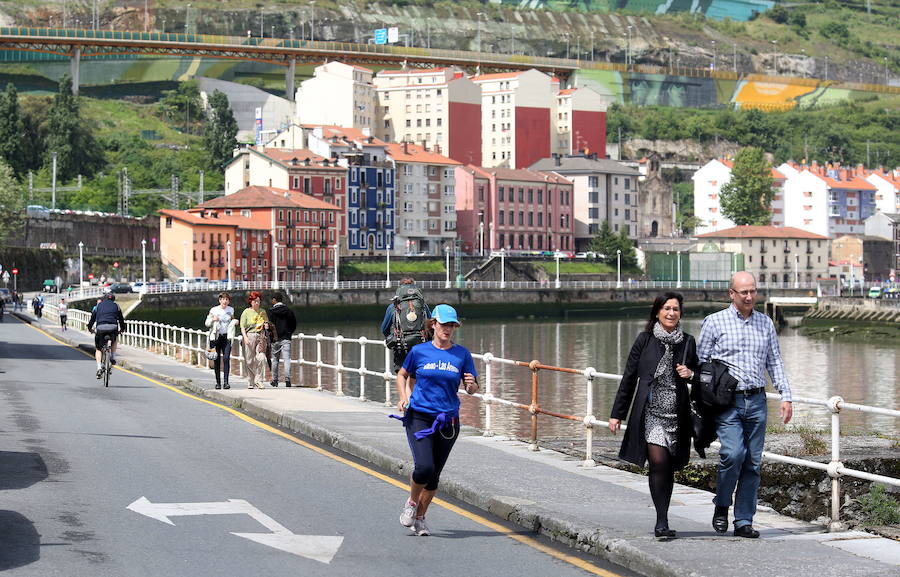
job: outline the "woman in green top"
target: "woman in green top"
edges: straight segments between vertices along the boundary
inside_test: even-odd
[[[249,292],[248,299],[249,307],[242,312],[240,320],[240,326],[242,337],[244,362],[248,372],[249,388],[264,388],[266,379],[266,350],[268,344],[264,330],[268,322],[267,314],[261,307],[261,293],[257,291]]]

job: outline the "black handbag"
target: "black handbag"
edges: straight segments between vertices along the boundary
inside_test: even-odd
[[[690,413],[692,428],[692,437],[696,439],[701,437],[704,426],[702,414],[698,410],[693,393],[688,396],[688,402]],[[683,354],[682,365],[686,365],[687,346],[685,346]]]

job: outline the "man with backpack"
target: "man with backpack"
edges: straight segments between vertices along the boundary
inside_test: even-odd
[[[387,307],[381,327],[382,334],[385,336],[386,346],[393,350],[393,372],[398,371],[412,346],[428,341],[426,321],[430,318],[430,311],[419,288],[415,286],[415,281],[410,277],[405,277],[401,281],[391,303]]]

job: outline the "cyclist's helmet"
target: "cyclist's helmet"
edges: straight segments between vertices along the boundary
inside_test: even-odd
[[[106,298],[110,300],[115,301],[115,294],[111,292],[109,292],[108,294],[107,292]]]

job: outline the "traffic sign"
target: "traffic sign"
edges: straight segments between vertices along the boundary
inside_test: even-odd
[[[118,262],[114,262],[113,265],[114,268],[118,268],[119,267],[119,263]]]
[[[374,43],[378,45],[382,45],[387,43],[388,37],[388,29],[384,28],[374,30]]]
[[[13,268],[12,271],[13,275],[17,275],[19,271],[18,270],[17,268]]]
[[[94,279],[94,274],[92,273],[90,273],[86,276],[88,276],[88,279]]]
[[[388,40],[387,38],[388,43],[397,43],[399,40],[399,28],[395,27],[390,27],[392,28],[388,28]]]

